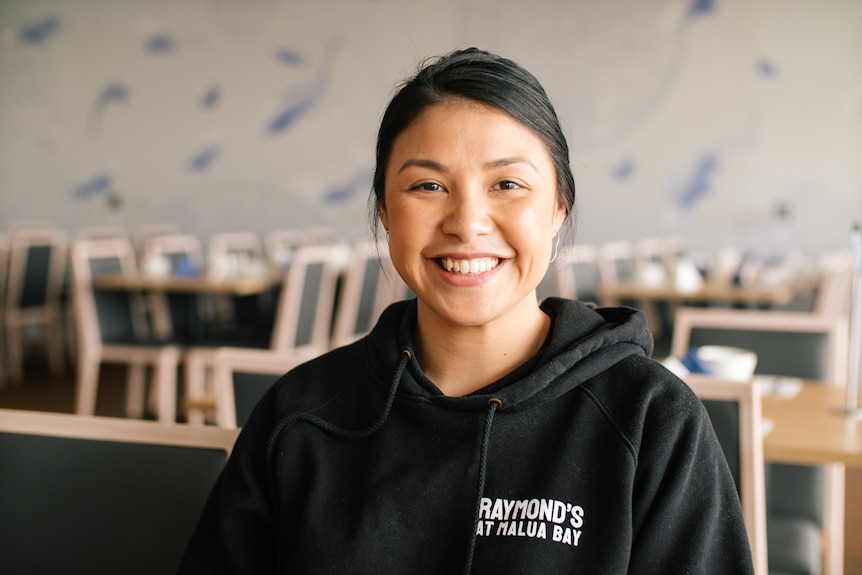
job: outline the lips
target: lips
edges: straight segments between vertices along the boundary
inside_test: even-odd
[[[470,275],[478,275],[489,271],[497,267],[500,263],[500,258],[485,258],[463,259],[441,258],[437,261],[446,271],[457,274]]]

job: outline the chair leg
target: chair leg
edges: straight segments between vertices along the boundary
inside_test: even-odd
[[[11,323],[7,323],[6,337],[7,349],[8,372],[10,380],[13,384],[21,383],[23,375],[23,346],[22,339],[23,335],[17,325]]]
[[[237,428],[235,399],[233,390],[232,371],[219,365],[214,365],[212,371],[212,379],[216,400],[216,424],[221,427],[232,428]]]
[[[160,422],[172,424],[176,423],[177,383],[177,372],[179,356],[178,352],[165,350],[160,354],[154,369],[154,378],[157,391],[157,417]]]
[[[128,367],[126,403],[126,417],[139,419],[144,417],[144,412],[146,388],[146,364],[130,364]]]
[[[57,316],[49,320],[45,325],[46,335],[46,344],[49,367],[53,375],[60,375],[65,371],[63,323],[58,311]]]
[[[184,364],[185,372],[186,397],[192,399],[199,399],[205,396],[206,392],[206,381],[207,371],[205,358],[201,352],[191,352],[186,355]],[[186,411],[186,415],[188,423],[198,425],[202,425],[205,423],[206,413],[198,407],[187,406]]]
[[[76,392],[76,405],[75,410],[78,415],[95,415],[95,409],[99,376],[100,362],[97,358],[80,357],[78,361],[78,376]]]

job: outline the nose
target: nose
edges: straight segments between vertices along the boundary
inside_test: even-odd
[[[463,243],[469,243],[478,236],[490,234],[493,229],[493,219],[491,215],[491,207],[488,200],[483,193],[475,191],[468,191],[462,192],[454,191],[449,193],[447,212],[442,225],[442,229],[444,233],[458,237]]]

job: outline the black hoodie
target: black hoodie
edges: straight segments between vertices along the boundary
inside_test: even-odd
[[[187,549],[180,573],[313,573],[320,574],[581,573],[732,574],[754,573],[737,492],[703,405],[685,384],[651,359],[652,341],[642,313],[625,308],[596,309],[577,302],[551,298],[541,306],[554,322],[549,337],[538,356],[502,380],[465,397],[446,397],[425,377],[412,352],[411,332],[416,320],[416,300],[390,306],[369,336],[300,366],[281,378],[260,402],[242,432]]]

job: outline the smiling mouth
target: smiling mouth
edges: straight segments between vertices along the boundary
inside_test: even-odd
[[[452,273],[468,275],[476,275],[487,272],[497,267],[501,262],[500,258],[482,258],[461,260],[449,258],[440,258],[437,261],[440,266],[447,271]]]

